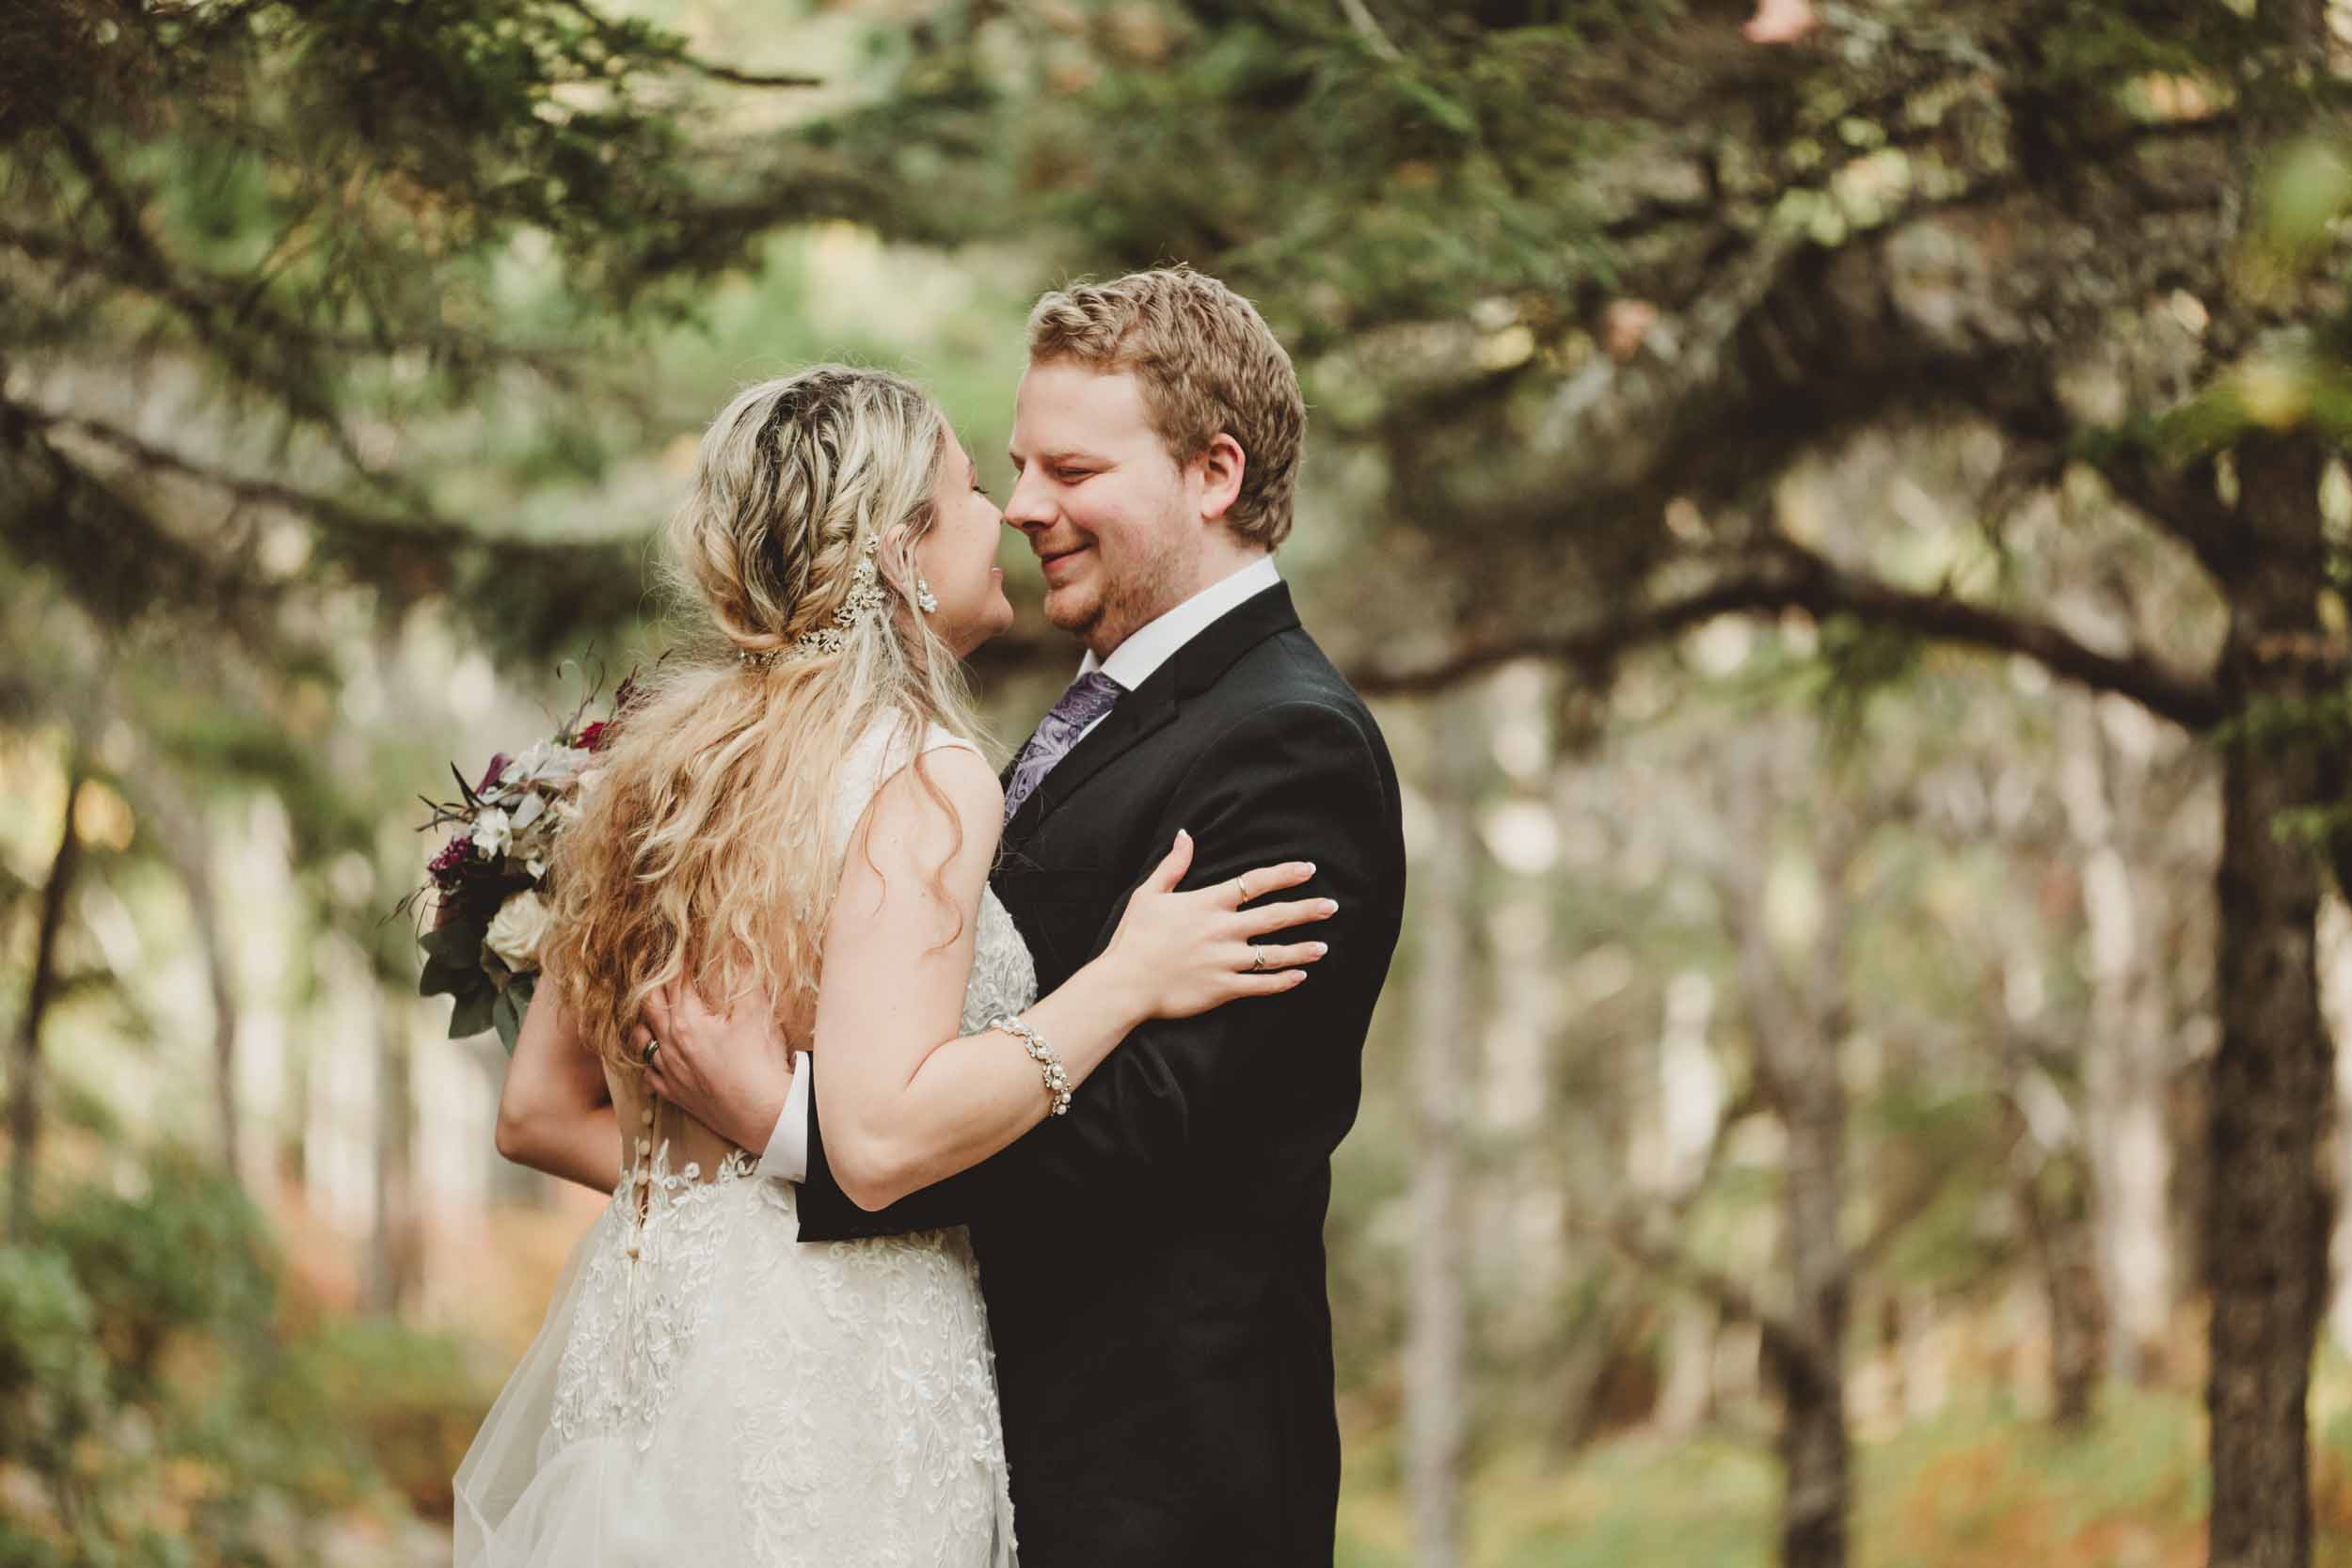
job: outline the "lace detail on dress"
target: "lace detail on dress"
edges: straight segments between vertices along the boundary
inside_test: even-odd
[[[1034,959],[1010,915],[992,888],[983,893],[977,922],[973,972],[965,995],[960,1028],[966,1036],[985,1029],[993,1017],[1022,1012],[1037,1001],[1038,984]]]
[[[833,1568],[834,1561],[806,1547],[852,1528],[865,1536],[858,1562],[890,1566],[968,1560],[946,1551],[984,1549],[1001,1531],[1009,1549],[1009,1502],[993,1372],[974,1264],[961,1228],[803,1249],[817,1259],[806,1279],[816,1311],[797,1330],[752,1345],[750,1386],[784,1393],[780,1400],[746,1402],[738,1430],[739,1467],[757,1560]],[[841,1411],[862,1411],[883,1440],[842,1445]]]
[[[567,1442],[598,1431],[624,1430],[641,1450],[653,1441],[677,1363],[689,1352],[708,1303],[705,1294],[726,1240],[724,1188],[755,1173],[756,1161],[739,1150],[724,1157],[707,1182],[696,1162],[675,1173],[668,1167],[669,1143],[653,1148],[640,1138],[636,1161],[621,1179],[606,1216],[621,1233],[595,1250],[585,1271],[573,1333],[559,1364],[557,1392],[550,1425]]]
[[[456,1478],[456,1568],[1014,1568],[1012,1518],[991,1346],[975,1260],[961,1227],[842,1243],[801,1244],[795,1188],[756,1177],[753,1156],[732,1151],[714,1166],[670,1169],[671,1141],[640,1140],[632,1165],[579,1249],[540,1335],[486,1420]],[[962,1022],[968,1032],[1035,1001],[1035,968],[1009,913],[991,892],[979,908]],[[836,821],[845,836],[902,744],[864,748],[843,779]],[[955,743],[935,728],[925,744]]]

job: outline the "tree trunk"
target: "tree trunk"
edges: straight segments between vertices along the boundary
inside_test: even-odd
[[[236,1044],[240,1018],[224,923],[212,863],[213,847],[199,803],[188,802],[174,791],[166,799],[167,780],[141,796],[150,816],[159,827],[157,837],[188,898],[194,928],[204,963],[213,1009],[216,1135],[225,1170],[233,1180],[243,1173],[238,1106]]]
[[[1849,874],[1870,825],[1850,812],[1815,823],[1815,870],[1822,897],[1819,927],[1806,937],[1807,958],[1795,980],[1780,956],[1766,910],[1774,798],[1786,799],[1798,753],[1788,750],[1731,804],[1728,819],[1738,831],[1741,857],[1721,871],[1721,889],[1738,944],[1741,990],[1762,1090],[1788,1135],[1780,1201],[1791,1295],[1782,1332],[1764,1335],[1765,1351],[1784,1402],[1778,1447],[1785,1475],[1779,1545],[1781,1568],[1846,1568],[1851,1484],[1843,1361],[1853,1263],[1843,1231],[1848,1101],[1839,1053],[1851,1020],[1847,968],[1854,905]]]
[[[399,1313],[411,1295],[420,1273],[417,1218],[412,1188],[414,1110],[405,998],[391,993],[375,975],[374,1003],[377,1034],[373,1207],[364,1299],[371,1311]]]
[[[2103,698],[2071,698],[2063,706],[2063,794],[2073,837],[2081,855],[2087,978],[2091,991],[2080,1114],[2096,1268],[2095,1287],[2106,1307],[2105,1355],[2108,1370],[2126,1382],[2144,1382],[2169,1323],[2173,1302],[2170,1196],[2172,1156],[2164,1118],[2172,1067],[2164,956],[2167,875],[2152,868],[2167,822],[2153,820],[2145,763],[2119,754],[2101,726]]]
[[[2223,849],[2218,875],[2220,1041],[2212,1066],[2204,1249],[2212,1291],[2208,1401],[2213,1486],[2210,1559],[2213,1568],[2308,1568],[2312,1545],[2307,1407],[2309,1374],[2325,1292],[2332,1196],[2324,1169],[2333,1094],[2331,1048],[2319,1014],[2315,954],[2316,919],[2323,871],[2311,847],[2278,834],[2280,817],[2327,801],[2329,784],[2315,743],[2296,734],[2264,737],[2258,722],[2225,745]],[[2321,634],[2316,606],[2322,535],[2317,499],[2323,454],[2309,438],[2262,438],[2241,448],[2238,553],[2220,571],[2233,613],[2223,672],[2234,713],[2261,720],[2279,705],[2312,698],[2315,681],[2293,650]]]
[[[1660,1204],[1681,1206],[1706,1183],[1724,1110],[1724,1083],[1708,1037],[1714,1012],[1714,987],[1703,971],[1693,969],[1678,973],[1667,983],[1657,1051],[1655,1155],[1648,1170],[1635,1172],[1637,1184],[1646,1180]],[[1711,1409],[1718,1314],[1712,1304],[1688,1298],[1671,1304],[1660,1340],[1660,1379],[1653,1421],[1662,1434],[1680,1437],[1695,1432]]]
[[[1414,1142],[1413,1196],[1415,1251],[1405,1364],[1407,1483],[1419,1568],[1457,1568],[1464,1557],[1460,1497],[1466,1426],[1467,1246],[1469,1211],[1464,1181],[1464,1133],[1478,1033],[1473,1025],[1476,834],[1473,820],[1475,782],[1484,744],[1477,705],[1460,696],[1438,705],[1428,730],[1434,831],[1424,867],[1417,871],[1421,950],[1415,977],[1410,1084]]]
[[[9,1110],[12,1160],[8,1236],[19,1243],[29,1238],[33,1215],[37,1146],[40,1126],[40,1033],[56,983],[57,949],[67,904],[79,865],[80,847],[74,821],[75,805],[87,772],[77,745],[69,759],[59,839],[42,892],[34,964],[25,1008],[19,1028]]]
[[[1783,1085],[1788,1141],[1783,1204],[1792,1279],[1791,1322],[1810,1354],[1779,1357],[1785,1414],[1780,1442],[1785,1476],[1780,1560],[1783,1568],[1843,1568],[1847,1560],[1847,1517],[1851,1485],[1842,1357],[1849,1306],[1850,1262],[1840,1227],[1846,1114],[1845,1094],[1831,1042],[1821,1040],[1803,1079]]]
[[[2026,1235],[2043,1285],[2049,1326],[2054,1425],[2077,1432],[2089,1423],[2106,1360],[2106,1330],[2082,1163],[2058,1150],[2018,1179],[2015,1191]]]
[[[2352,1188],[2352,1125],[2344,1117],[2345,1107],[2352,1102],[2352,1053],[2342,1048],[2352,1036],[2352,903],[2341,897],[2324,902],[2318,928],[2318,958],[2322,1015],[2335,1047],[2337,1124],[2334,1132],[2334,1166],[2337,1192]],[[2339,1202],[2334,1218],[2330,1247],[2329,1333],[2339,1351],[2352,1345],[2352,1210]],[[2337,777],[2351,776],[2338,768]]]

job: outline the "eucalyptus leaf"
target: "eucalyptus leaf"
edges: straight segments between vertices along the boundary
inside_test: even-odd
[[[438,994],[460,995],[480,982],[470,966],[436,954],[428,957],[421,971],[418,994],[427,996]]]
[[[492,1007],[492,1022],[507,1053],[511,1056],[515,1051],[520,1028],[535,987],[535,974],[523,973],[498,993]]]
[[[459,995],[453,1007],[449,1029],[449,1038],[460,1038],[476,1035],[493,1025],[495,1006],[501,993],[495,991],[485,984],[480,990]]]

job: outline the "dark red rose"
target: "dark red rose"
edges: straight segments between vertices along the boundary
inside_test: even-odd
[[[470,841],[467,834],[461,833],[453,837],[428,864],[428,871],[435,882],[445,889],[454,886],[461,879],[463,863],[470,853]]]
[[[587,725],[577,737],[575,743],[578,747],[593,751],[599,750],[610,727],[610,721],[600,721]]]

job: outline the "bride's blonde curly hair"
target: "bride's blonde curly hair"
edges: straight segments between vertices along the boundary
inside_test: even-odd
[[[694,490],[669,523],[667,573],[681,600],[701,610],[687,657],[666,659],[638,689],[574,820],[558,838],[551,870],[554,910],[542,964],[586,1044],[624,1071],[642,1067],[627,1037],[649,994],[685,976],[717,1007],[764,988],[787,1029],[813,1009],[825,925],[844,858],[830,831],[836,780],[850,751],[883,726],[894,744],[920,736],[935,722],[966,738],[979,736],[961,662],[914,609],[914,546],[935,522],[933,497],[948,438],[945,416],[916,385],[887,372],[828,364],[746,388],[714,420],[702,441]],[[869,542],[877,542],[882,605],[838,624]],[[949,804],[918,758],[915,771],[938,810]],[[815,646],[814,633],[840,629],[838,648]]]

